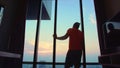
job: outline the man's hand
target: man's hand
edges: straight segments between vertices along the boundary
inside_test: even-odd
[[[57,38],[57,34],[53,34],[53,37],[56,38]]]

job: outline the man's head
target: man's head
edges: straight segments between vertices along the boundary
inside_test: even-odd
[[[78,29],[80,24],[81,23],[76,22],[73,24],[73,28],[74,28]]]
[[[111,23],[108,24],[108,29],[111,30],[115,29],[114,28],[113,24]]]

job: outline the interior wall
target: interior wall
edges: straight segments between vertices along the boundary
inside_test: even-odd
[[[0,27],[0,51],[10,52],[12,53],[16,53],[21,55],[21,58],[16,58],[18,59],[12,58],[7,58],[3,57],[3,60],[0,60],[2,63],[0,64],[4,66],[1,68],[22,68],[22,58],[24,46],[24,40],[25,26],[26,14],[26,10],[27,0],[0,0],[0,5],[1,3],[4,7],[5,8],[2,21]]]
[[[104,8],[105,14],[108,20],[112,18],[113,16],[119,12],[120,12],[120,0],[103,0],[104,2]]]
[[[104,38],[103,27],[104,23],[108,21],[112,18],[119,12],[120,12],[120,0],[94,0],[95,8],[96,15],[97,19],[97,25],[98,33],[100,46],[101,52],[102,55],[102,52],[105,47],[104,42]]]

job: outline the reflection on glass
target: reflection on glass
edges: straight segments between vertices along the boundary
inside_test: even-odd
[[[35,42],[36,28],[36,22],[38,21],[34,20],[27,20],[26,23],[25,36],[25,41],[24,48],[24,52],[23,61],[33,61],[34,50]]]
[[[0,26],[1,24],[1,23],[3,15],[4,8],[1,6],[0,7]]]
[[[105,46],[106,50],[108,48],[112,49],[118,47],[119,47],[120,41],[119,43],[120,37],[119,39],[120,31],[120,23],[118,22],[105,22],[107,23],[103,24],[103,30],[104,36]]]
[[[108,28],[108,24],[111,23],[113,24],[114,28],[115,29],[116,29],[120,30],[120,22],[107,22],[103,25],[105,25],[105,28],[107,31],[108,34],[110,30]]]

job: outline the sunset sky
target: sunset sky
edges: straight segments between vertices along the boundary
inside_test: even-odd
[[[83,0],[83,6],[84,24],[85,38],[86,56],[87,62],[98,62],[98,56],[100,55],[99,48],[98,37],[97,35],[96,20],[94,8],[94,5],[93,0]],[[58,5],[57,22],[57,35],[60,36],[64,35],[66,33],[67,29],[71,28],[72,26],[75,22],[80,22],[81,24],[80,15],[79,0],[58,0]],[[39,42],[38,57],[38,61],[41,61],[52,62],[53,44],[54,20],[54,0],[52,0],[53,2],[52,7],[53,7],[51,11],[52,11],[51,16],[51,20],[42,20],[40,24]],[[38,21],[34,20],[27,20],[26,23],[26,29],[25,40],[24,57],[23,61],[33,61],[34,41],[35,43],[36,23]],[[56,61],[59,62],[64,62],[67,50],[68,50],[68,39],[63,41],[59,40],[56,41]],[[80,29],[81,31],[81,26]]]

